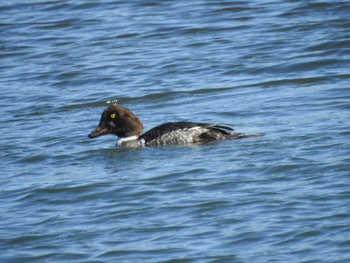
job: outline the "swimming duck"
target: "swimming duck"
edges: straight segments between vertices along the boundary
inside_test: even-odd
[[[127,108],[115,104],[108,106],[103,112],[99,124],[88,136],[89,138],[93,138],[107,134],[114,134],[120,138],[117,144],[118,146],[128,148],[136,148],[146,146],[180,145],[198,145],[217,140],[237,139],[249,137],[255,137],[259,134],[250,134],[235,133],[231,127],[210,123],[188,122],[172,122],[161,124],[142,134],[143,130],[143,125],[139,118],[130,110]]]

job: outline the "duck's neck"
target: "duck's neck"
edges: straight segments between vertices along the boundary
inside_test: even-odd
[[[120,139],[119,139],[117,144],[119,147],[132,148],[136,148],[141,147],[143,146],[141,141],[138,140],[138,137],[140,136],[134,135],[128,137],[124,137]]]

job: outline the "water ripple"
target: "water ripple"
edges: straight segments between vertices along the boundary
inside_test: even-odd
[[[189,2],[173,1],[27,1],[0,2],[0,43],[1,127],[0,148],[2,178],[0,228],[1,262],[197,262],[309,262],[349,262],[349,160],[349,78],[348,68],[349,44],[349,1],[193,1]],[[237,132],[262,133],[262,137],[236,141],[225,141],[197,147],[144,148],[132,151],[115,148],[116,136],[106,136],[91,141],[86,136],[97,124],[107,101],[114,99],[133,110],[144,123],[146,129],[167,121],[201,121],[231,124]]]

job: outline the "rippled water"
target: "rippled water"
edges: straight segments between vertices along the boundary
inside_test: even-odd
[[[1,149],[0,262],[350,262],[350,126],[350,71],[350,3],[346,1],[145,1],[50,1],[28,0],[24,1],[1,1],[0,6],[0,25]],[[147,129],[163,122],[188,120],[232,124],[238,132],[251,133],[262,132],[262,137],[236,141],[225,141],[202,146],[145,148],[131,151],[115,148],[116,137],[110,136],[89,140],[87,135],[99,121],[100,115],[109,99],[118,99],[118,103],[130,108],[142,119]]]

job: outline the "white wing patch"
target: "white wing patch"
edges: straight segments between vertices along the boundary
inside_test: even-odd
[[[170,144],[183,145],[196,143],[196,139],[203,133],[208,132],[208,129],[203,127],[195,126],[195,127],[180,129],[173,131],[167,133],[147,143],[147,145],[159,146],[164,145]]]

